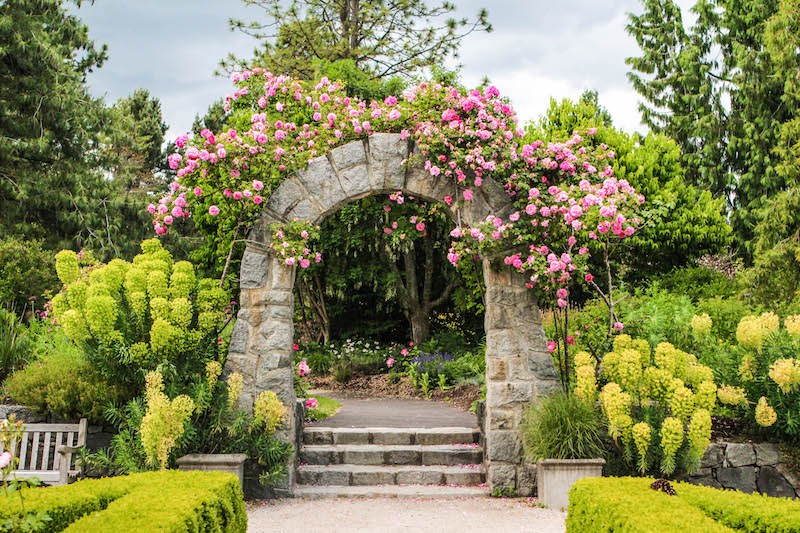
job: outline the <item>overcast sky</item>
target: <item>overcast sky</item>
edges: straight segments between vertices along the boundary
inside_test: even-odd
[[[473,16],[481,6],[487,7],[494,32],[471,35],[464,41],[458,61],[463,65],[462,76],[468,86],[477,85],[485,75],[506,95],[510,97],[522,121],[534,119],[546,110],[550,98],[576,98],[585,89],[597,89],[601,104],[609,109],[615,123],[627,130],[642,130],[637,105],[637,96],[627,81],[625,58],[638,53],[635,41],[625,32],[626,12],[640,10],[638,0],[573,0],[567,3],[540,0],[457,0],[458,15]],[[78,13],[88,24],[93,40],[109,46],[109,61],[89,78],[92,90],[111,102],[143,86],[161,100],[170,137],[188,130],[196,114],[202,114],[210,103],[231,90],[230,81],[213,75],[219,60],[229,52],[248,58],[255,44],[251,37],[228,31],[227,20],[231,16],[248,19],[259,13],[243,7],[238,0],[136,0],[132,1],[96,0],[95,5],[84,4]]]

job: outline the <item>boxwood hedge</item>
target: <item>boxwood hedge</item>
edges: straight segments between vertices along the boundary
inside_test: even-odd
[[[117,531],[246,532],[247,520],[240,483],[235,475],[223,473],[173,470],[161,472],[149,472],[109,478],[83,480],[69,485],[24,490],[24,512],[18,498],[0,498],[0,523],[15,517],[23,517],[29,513],[46,512],[52,519],[44,525],[47,532],[102,532]]]
[[[688,532],[692,531],[715,532],[727,532],[731,531],[788,533],[800,531],[800,502],[755,494],[727,491],[681,483],[672,483],[677,495],[673,496],[650,489],[653,479],[641,478],[591,478],[577,481],[571,489],[567,520],[567,532],[593,532],[624,531],[633,533],[659,531]]]

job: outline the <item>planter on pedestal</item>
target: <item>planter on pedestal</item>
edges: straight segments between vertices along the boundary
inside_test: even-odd
[[[546,459],[538,462],[537,469],[538,502],[549,508],[560,509],[567,509],[569,502],[568,494],[572,486],[577,480],[588,477],[602,477],[603,467],[605,463],[605,459]]]
[[[232,473],[238,476],[238,477],[243,488],[244,474],[244,463],[247,458],[246,454],[190,454],[177,459],[178,468],[182,470],[217,471]]]

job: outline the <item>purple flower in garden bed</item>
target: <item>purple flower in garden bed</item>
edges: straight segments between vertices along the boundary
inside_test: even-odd
[[[415,357],[410,360],[411,364],[418,365],[424,365],[430,363],[438,362],[442,362],[453,361],[453,356],[449,353],[437,352],[432,354],[422,353]]]

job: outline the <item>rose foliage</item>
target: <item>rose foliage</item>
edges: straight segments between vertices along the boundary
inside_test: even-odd
[[[180,151],[169,156],[170,166],[178,172],[168,194],[149,207],[156,233],[164,236],[177,221],[190,217],[216,220],[220,231],[234,231],[251,226],[268,197],[288,176],[331,148],[378,132],[397,132],[414,142],[413,159],[430,173],[431,180],[452,180],[454,191],[441,199],[447,204],[461,207],[479,200],[487,178],[504,187],[511,206],[504,218],[492,216],[475,227],[458,226],[452,234],[455,240],[448,256],[454,265],[463,257],[479,253],[496,257],[525,275],[528,287],[536,290],[539,297],[567,307],[569,287],[574,281],[592,281],[585,262],[593,242],[633,235],[637,225],[635,210],[644,200],[627,181],[615,179],[611,163],[615,154],[604,145],[591,143],[593,128],[562,143],[525,142],[515,112],[494,86],[464,92],[457,88],[424,82],[405,91],[402,95],[369,102],[344,95],[343,84],[324,78],[314,85],[255,69],[231,75],[238,89],[224,100],[231,128],[215,133],[206,129],[196,138],[180,135],[175,142]],[[318,257],[303,242],[298,253],[287,254],[287,263],[310,266]]]

